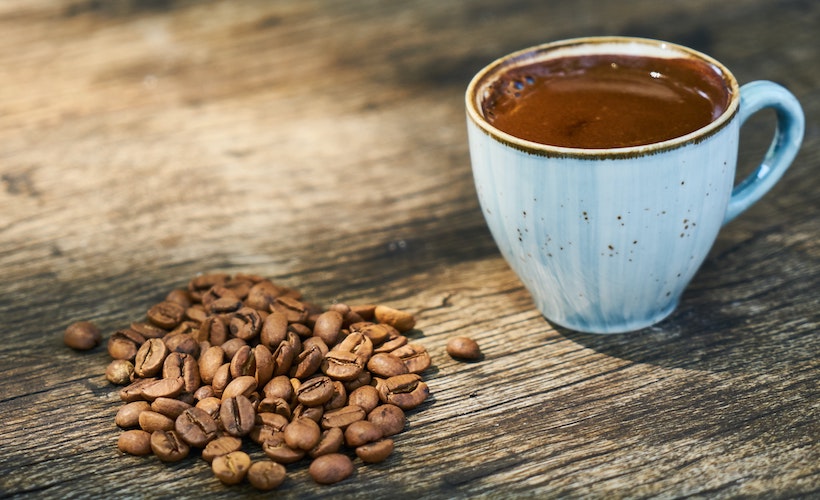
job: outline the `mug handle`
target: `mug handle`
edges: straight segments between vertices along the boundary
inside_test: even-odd
[[[753,114],[763,109],[772,108],[776,111],[777,126],[770,146],[762,162],[755,171],[734,187],[728,205],[723,222],[724,225],[729,222],[756,202],[775,185],[791,164],[798,152],[804,135],[805,119],[802,108],[794,95],[783,87],[770,81],[755,81],[742,86],[740,90],[739,120],[741,126]]]

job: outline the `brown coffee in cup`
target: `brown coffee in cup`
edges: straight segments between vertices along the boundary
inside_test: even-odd
[[[511,66],[486,87],[481,106],[485,119],[496,128],[521,139],[553,146],[591,149],[618,148],[651,144],[683,136],[704,127],[720,116],[728,106],[731,89],[717,68],[700,59],[690,58],[659,58],[625,55],[588,54],[521,62]]]

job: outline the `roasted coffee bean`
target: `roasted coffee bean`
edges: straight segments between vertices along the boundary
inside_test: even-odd
[[[155,382],[158,379],[153,378],[149,379],[137,379],[130,384],[122,388],[119,392],[120,399],[124,402],[129,403],[135,401],[143,401],[146,399],[143,394],[143,389],[147,386]]]
[[[334,310],[330,310],[319,315],[315,322],[313,329],[313,334],[323,340],[327,346],[331,346],[335,345],[339,337],[344,319],[342,314]]]
[[[274,311],[265,318],[260,329],[260,342],[273,351],[285,340],[287,332],[288,320],[285,314]]]
[[[224,363],[226,358],[223,348],[220,346],[212,346],[202,352],[198,360],[198,364],[199,372],[202,383],[207,384],[211,384],[217,371]]]
[[[293,361],[297,354],[297,352],[289,342],[282,341],[272,354],[273,375],[276,376],[288,374],[291,368]]]
[[[257,411],[260,413],[273,413],[281,415],[286,418],[290,419],[291,415],[291,409],[288,402],[281,398],[275,398],[267,397],[260,401],[257,407]]]
[[[183,319],[186,308],[177,303],[166,300],[155,305],[150,308],[147,313],[148,320],[153,324],[168,330],[172,329],[178,325]]]
[[[276,298],[284,292],[279,287],[269,280],[263,280],[253,285],[248,292],[245,302],[248,306],[260,310],[268,311]]]
[[[283,431],[277,431],[262,443],[263,452],[274,461],[283,464],[288,464],[296,462],[302,459],[305,455],[305,451],[300,449],[296,449],[289,447],[285,441]]]
[[[110,356],[114,359],[121,359],[133,361],[140,346],[145,342],[145,338],[138,333],[130,329],[123,329],[115,331],[109,338],[107,345],[107,349]]]
[[[379,463],[385,460],[394,451],[394,440],[387,438],[361,445],[355,448],[356,455],[365,463]]]
[[[341,428],[335,427],[331,427],[331,428],[324,430],[317,445],[309,451],[309,455],[313,458],[332,453],[338,452],[344,442],[344,434]]]
[[[359,305],[351,305],[350,307],[351,311],[361,317],[365,321],[372,321],[375,317],[375,311],[376,305],[370,304],[361,304]]]
[[[330,400],[334,392],[334,385],[332,380],[325,376],[316,376],[302,383],[296,393],[296,399],[301,403],[307,406],[318,406],[323,404]]]
[[[290,373],[292,377],[296,377],[302,379],[309,377],[317,372],[323,361],[324,355],[320,347],[315,342],[303,349],[301,353],[294,359]]]
[[[244,345],[238,349],[231,359],[230,366],[231,376],[235,378],[243,376],[255,376],[256,372],[256,360],[253,348],[247,345]]]
[[[150,402],[160,397],[175,398],[182,393],[184,386],[183,378],[179,377],[177,378],[149,379],[143,379],[146,380],[151,380],[152,382],[142,387],[142,397]]]
[[[183,382],[183,391],[192,393],[198,389],[200,384],[200,378],[198,362],[195,357],[189,354],[177,352],[171,352],[165,359],[162,369],[162,374],[163,378],[182,378]]]
[[[457,336],[449,339],[447,343],[446,350],[449,355],[456,359],[469,360],[471,361],[481,359],[481,353],[479,345],[473,340],[467,337],[461,336]]]
[[[421,380],[420,375],[412,374],[399,375],[385,379],[378,379],[376,387],[379,392],[382,402],[393,404],[404,410],[415,408],[425,401],[429,394],[429,390],[427,384]]]
[[[205,310],[210,314],[223,314],[236,312],[244,305],[240,299],[232,295],[228,295],[217,299],[205,306]]]
[[[320,424],[323,429],[327,429],[335,427],[344,429],[354,422],[362,420],[367,416],[361,407],[353,405],[349,405],[344,407],[324,413],[321,418]]]
[[[151,433],[157,430],[170,430],[174,429],[174,421],[168,417],[152,410],[147,410],[140,412],[138,419],[140,428],[145,431]]]
[[[131,382],[134,372],[134,366],[130,361],[118,359],[115,359],[107,366],[105,374],[108,381],[116,385],[126,385]]]
[[[227,485],[239,484],[245,477],[251,465],[251,458],[247,453],[240,451],[235,451],[224,455],[218,456],[213,459],[212,468],[214,475],[223,483]]]
[[[293,387],[288,376],[281,375],[272,378],[263,388],[263,392],[266,398],[280,398],[288,402],[293,401],[294,391]]]
[[[224,285],[230,278],[229,274],[221,273],[212,273],[199,275],[190,280],[187,288],[193,300],[201,302],[203,294],[207,292],[212,287],[216,285]]]
[[[137,376],[145,378],[156,376],[161,370],[166,357],[170,351],[162,340],[155,338],[151,338],[144,342],[137,352],[134,363],[134,371]]]
[[[186,309],[184,316],[185,320],[192,321],[198,324],[202,325],[205,320],[210,316],[202,304],[194,304]]]
[[[239,438],[231,436],[221,436],[209,442],[202,451],[201,455],[203,459],[210,463],[212,462],[214,458],[236,451],[240,450],[242,446],[242,440]]]
[[[331,453],[319,457],[313,460],[309,467],[309,473],[315,482],[322,484],[333,484],[343,480],[350,476],[353,472],[353,463],[349,457],[340,453]]]
[[[409,343],[392,351],[390,355],[394,356],[402,360],[406,367],[408,372],[417,374],[421,373],[431,365],[431,359],[426,349],[422,345],[414,343]]]
[[[313,333],[311,329],[308,325],[301,323],[292,323],[288,325],[288,332],[294,333],[303,339],[312,337]]]
[[[76,350],[89,350],[97,346],[101,341],[102,337],[100,331],[94,323],[87,321],[80,321],[72,324],[67,327],[64,333],[63,338],[65,345]]]
[[[404,411],[396,405],[390,404],[384,404],[377,407],[367,414],[367,420],[378,426],[381,430],[384,436],[391,436],[399,433],[404,430],[406,419]]]
[[[176,419],[182,412],[191,407],[190,403],[176,399],[160,397],[154,400],[151,404],[151,409],[172,419]]]
[[[271,306],[271,311],[281,313],[285,315],[289,323],[305,322],[309,314],[308,310],[304,303],[288,296],[280,296],[275,298]]]
[[[233,290],[223,285],[215,285],[202,294],[201,301],[202,305],[208,310],[209,306],[217,300],[222,298],[229,297],[232,299],[240,299]]]
[[[247,397],[256,390],[257,386],[256,379],[252,376],[241,376],[231,380],[227,387],[223,390],[222,395],[223,400],[240,395],[243,395]]]
[[[230,320],[229,327],[232,335],[236,337],[241,338],[247,341],[253,339],[259,335],[262,323],[262,319],[258,311],[249,307],[241,307]]]
[[[377,353],[371,357],[367,364],[367,369],[374,375],[386,378],[393,376],[409,373],[408,367],[403,360],[391,354],[385,353]]]
[[[308,406],[300,403],[295,406],[292,412],[291,419],[294,420],[300,417],[306,417],[311,419],[319,423],[324,413],[324,408],[321,406]]]
[[[361,407],[367,415],[381,403],[378,390],[375,387],[368,385],[357,388],[348,395],[348,404]]]
[[[225,363],[218,368],[214,375],[211,385],[215,396],[221,397],[225,389],[232,380],[230,373],[230,363]]]
[[[221,400],[216,397],[208,397],[197,402],[196,407],[203,410],[211,416],[215,420],[218,418],[221,407]]]
[[[372,381],[372,377],[369,371],[363,370],[356,378],[352,380],[344,381],[345,388],[349,393],[362,386],[370,385]]]
[[[205,410],[196,407],[192,407],[183,412],[175,421],[175,431],[180,435],[181,439],[191,446],[199,448],[203,448],[207,443],[217,437],[218,428],[216,422]]]
[[[221,345],[225,353],[227,359],[230,361],[239,350],[243,347],[248,345],[244,339],[235,338],[231,338],[225,342]]]
[[[321,367],[322,372],[329,377],[335,380],[348,381],[356,379],[363,372],[366,361],[361,357],[354,353],[340,350],[331,350],[325,357],[322,362]]]
[[[289,419],[281,415],[267,412],[263,412],[256,415],[255,424],[249,435],[254,442],[260,444],[272,437],[275,432],[282,432],[289,422]]]
[[[271,460],[260,460],[252,463],[247,473],[247,478],[250,484],[255,488],[262,491],[269,491],[274,489],[281,485],[284,481],[286,476],[286,470],[284,466]]]
[[[196,401],[200,401],[207,398],[214,397],[215,393],[211,385],[205,385],[198,388],[194,393],[192,398]]]
[[[345,443],[350,446],[355,448],[364,444],[376,441],[382,438],[383,434],[380,427],[373,423],[367,420],[362,420],[351,423],[344,431]]]
[[[145,401],[134,401],[121,406],[115,417],[115,424],[124,429],[136,427],[139,425],[139,414],[144,411],[152,409],[149,403]]]
[[[218,316],[207,316],[201,323],[196,336],[198,340],[207,340],[214,346],[221,346],[228,340],[229,328],[222,317]]]
[[[362,333],[370,339],[374,346],[380,345],[393,336],[398,336],[398,331],[393,327],[386,324],[367,322],[360,322],[350,325],[350,331]]]
[[[187,308],[193,305],[193,300],[189,292],[185,289],[173,289],[166,295],[165,300],[167,301],[176,303],[185,308]]]
[[[399,334],[396,329],[396,336],[391,336],[379,346],[374,349],[374,353],[391,353],[395,350],[407,344],[409,339],[406,336]]]
[[[378,323],[386,323],[396,328],[399,332],[403,333],[412,329],[415,325],[415,319],[413,315],[404,311],[398,310],[388,306],[382,305],[377,305],[374,311],[374,317]]]
[[[200,346],[198,340],[191,335],[182,333],[170,333],[162,339],[170,351],[180,353],[189,354],[198,359],[200,352]]]
[[[168,332],[168,331],[149,322],[141,321],[131,322],[130,329],[142,335],[145,339],[154,338],[163,338]]]
[[[264,387],[272,378],[274,369],[271,351],[263,344],[257,344],[253,350],[253,354],[256,364],[256,371],[254,375],[257,381],[258,387]]]
[[[175,462],[183,459],[188,456],[190,449],[189,445],[183,440],[175,430],[165,431],[160,430],[152,433],[150,439],[150,445],[153,452],[161,461],[168,462]]]
[[[331,397],[323,406],[326,411],[328,411],[340,408],[346,405],[348,400],[347,392],[342,382],[338,381],[333,381],[333,385],[334,389]]]
[[[240,437],[246,435],[251,432],[255,424],[256,413],[249,399],[245,396],[241,395],[236,396],[223,399],[220,411],[220,421],[225,432],[233,436]]]
[[[306,451],[309,451],[317,445],[321,436],[321,430],[318,424],[312,419],[305,417],[294,419],[294,420],[287,425],[284,430],[284,438],[289,447]]]
[[[151,434],[143,430],[129,430],[120,434],[117,445],[120,451],[131,455],[142,456],[151,454]]]

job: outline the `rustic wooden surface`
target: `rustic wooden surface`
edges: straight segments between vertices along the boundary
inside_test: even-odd
[[[93,320],[108,334],[138,318],[167,292],[201,271],[254,272],[300,289],[314,302],[382,302],[417,313],[416,339],[432,352],[435,366],[425,374],[433,395],[413,413],[392,457],[382,465],[358,466],[353,478],[327,488],[312,483],[303,464],[291,467],[281,498],[339,497],[456,498],[479,497],[792,497],[820,495],[820,430],[818,342],[820,266],[818,168],[820,164],[820,3],[812,0],[492,2],[414,2],[90,0],[6,0],[0,4],[0,320],[0,497],[213,497],[254,493],[250,486],[223,488],[198,457],[169,467],[154,459],[123,456],[116,450],[118,397],[102,375],[108,359],[104,347],[82,354],[62,346],[61,331],[74,320]],[[478,68],[504,53],[545,41],[594,34],[626,34],[668,39],[708,52],[731,68],[742,83],[765,78],[785,84],[802,101],[808,118],[804,147],[790,171],[766,198],[726,227],[674,316],[656,327],[623,336],[592,336],[553,328],[533,308],[530,298],[499,255],[480,214],[469,168],[462,93]],[[771,132],[771,117],[763,114],[743,129],[740,173],[746,173],[761,156]],[[444,353],[446,340],[459,333],[479,341],[486,357],[477,363],[455,362]]]

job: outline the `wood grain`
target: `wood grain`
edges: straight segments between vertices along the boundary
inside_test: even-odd
[[[299,289],[314,302],[379,302],[412,311],[419,321],[413,338],[432,352],[434,365],[425,375],[432,397],[411,415],[393,456],[381,465],[357,465],[353,478],[327,488],[309,479],[306,464],[295,465],[277,494],[284,498],[475,498],[812,497],[820,492],[820,421],[818,379],[820,167],[820,4],[809,0],[657,1],[491,2],[410,2],[91,0],[11,0],[0,4],[0,305],[4,340],[0,347],[0,497],[215,497],[256,494],[248,485],[225,489],[198,457],[168,466],[153,458],[124,457],[116,450],[118,397],[103,375],[108,355],[102,347],[88,353],[74,353],[61,344],[62,329],[75,320],[93,320],[108,334],[145,314],[148,307],[201,271],[253,272]],[[593,34],[648,35],[689,45],[722,60],[743,83],[762,78],[783,83],[802,101],[808,120],[804,148],[774,191],[724,229],[674,316],[655,327],[628,335],[594,336],[554,328],[534,310],[530,297],[499,255],[480,214],[471,177],[464,124],[463,91],[473,73],[504,53],[548,40]],[[771,118],[762,114],[744,127],[738,177],[749,172],[765,151],[771,132]],[[454,361],[445,354],[446,341],[457,333],[479,341],[485,359],[471,363]]]

